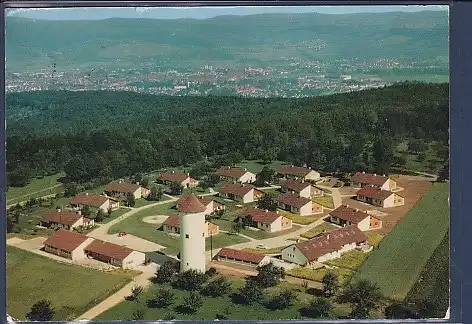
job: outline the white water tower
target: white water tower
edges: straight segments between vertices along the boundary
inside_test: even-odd
[[[180,238],[181,242],[180,255],[180,272],[183,272],[192,269],[203,272],[205,272],[206,259],[205,248],[205,233],[206,229],[205,224],[205,212],[206,208],[194,194],[182,196],[176,203],[180,218]]]

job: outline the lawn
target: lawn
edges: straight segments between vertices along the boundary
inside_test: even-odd
[[[325,264],[355,271],[359,268],[364,261],[369,257],[369,253],[365,253],[361,251],[356,250],[352,250],[343,254],[340,258],[333,259],[323,263]]]
[[[245,168],[248,169],[246,170],[255,174],[260,173],[264,167],[265,166],[266,166],[275,170],[281,166],[287,164],[286,162],[278,161],[274,161],[268,164],[264,164],[262,161],[258,160],[247,160],[240,163],[236,164],[237,167]]]
[[[131,210],[132,209],[122,207],[121,208],[117,210],[112,212],[109,217],[104,218],[104,220],[97,223],[104,224],[105,224],[123,215]]]
[[[384,237],[380,234],[374,231],[367,231],[363,233],[368,237],[368,243],[373,246],[376,247],[378,247]]]
[[[63,264],[42,256],[37,255],[14,247],[7,246],[7,312],[16,319],[25,320],[26,314],[34,303],[42,299],[50,300],[56,312],[54,319],[58,321],[72,320],[115,292],[132,280],[132,273],[121,272],[117,273],[106,273],[73,265]]]
[[[337,227],[332,224],[328,222],[325,222],[320,225],[315,227],[308,231],[301,234],[300,236],[304,238],[311,239],[323,233],[323,231],[330,231],[336,229]]]
[[[398,144],[396,148],[396,156],[404,156],[406,161],[404,168],[408,170],[413,170],[425,172],[436,173],[439,169],[441,167],[441,163],[437,159],[437,154],[433,148],[434,142],[428,143],[426,150],[424,152],[425,160],[418,160],[418,154],[409,153],[408,146],[408,139]]]
[[[260,304],[242,305],[233,303],[229,295],[216,298],[203,296],[203,306],[194,314],[182,314],[178,312],[176,308],[183,302],[183,298],[189,295],[189,292],[174,289],[167,285],[160,285],[154,284],[139,297],[137,301],[124,301],[95,318],[96,321],[129,320],[133,318],[133,312],[140,308],[144,310],[144,319],[153,321],[161,319],[169,315],[175,316],[177,320],[213,320],[217,318],[217,314],[226,314],[228,320],[271,320],[308,319],[299,314],[299,309],[307,305],[314,298],[301,287],[285,282],[281,282],[278,286],[266,289],[264,293],[266,299],[285,289],[294,291],[297,297],[297,299],[292,306],[284,310],[269,310]],[[148,307],[146,301],[152,297],[156,289],[162,287],[172,289],[175,294],[174,304],[164,309]],[[344,305],[340,305],[335,303],[333,313],[340,316],[346,316],[348,311]],[[237,278],[233,277],[229,279],[232,284],[233,291],[244,285],[243,278]]]
[[[324,207],[331,209],[334,209],[334,205],[332,196],[326,195],[322,197],[314,197],[312,198],[313,202],[314,202],[323,206]]]
[[[433,254],[424,268],[418,280],[408,294],[406,298],[408,300],[427,300],[431,302],[435,305],[436,311],[435,317],[443,317],[449,305],[449,235],[447,232],[442,241]]]
[[[393,299],[403,299],[417,280],[421,272],[434,252],[441,242],[449,227],[448,184],[443,184],[436,183],[414,207],[404,216],[402,220],[388,236],[384,238],[379,246],[363,264],[353,278],[355,280],[366,279],[378,285],[382,294]]]
[[[348,269],[336,268],[338,269],[329,269],[325,268],[313,269],[302,267],[298,267],[293,269],[287,270],[286,273],[291,276],[303,279],[312,280],[312,281],[321,282],[324,275],[330,272],[334,273],[338,275],[338,279],[341,284],[349,280],[352,276],[354,272]]]
[[[149,200],[143,199],[137,199],[135,202],[134,208],[138,208],[152,204],[158,202],[156,201]],[[166,196],[163,195],[160,201],[165,201],[170,200],[170,198]]]
[[[57,181],[66,174],[62,173],[59,173],[54,175],[41,178],[36,178],[32,180],[29,184],[24,187],[9,187],[7,193],[7,199],[6,204],[9,205],[15,204],[30,199],[52,194],[55,194],[59,192],[63,192],[63,188],[62,183]]]
[[[326,215],[321,214],[305,216],[298,215],[293,213],[278,209],[279,213],[283,215],[285,217],[290,219],[295,223],[302,225],[307,225],[312,223],[316,221],[325,216]]]
[[[243,251],[259,254],[276,254],[281,253],[282,250],[288,246],[281,246],[279,247],[278,247],[267,249],[246,248],[243,249]]]

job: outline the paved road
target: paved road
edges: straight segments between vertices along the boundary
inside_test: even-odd
[[[342,205],[342,200],[341,195],[338,188],[329,187],[321,185],[316,185],[321,189],[326,189],[331,191],[331,195],[333,199],[334,210],[335,209]]]

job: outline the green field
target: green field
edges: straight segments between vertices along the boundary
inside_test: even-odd
[[[266,320],[299,319],[307,319],[299,314],[299,309],[309,303],[313,297],[302,288],[285,282],[283,282],[276,287],[269,288],[264,291],[266,298],[269,298],[283,289],[288,289],[295,292],[297,299],[292,306],[284,310],[269,310],[260,304],[244,305],[234,304],[231,300],[229,296],[218,297],[218,298],[203,297],[204,301],[203,306],[194,314],[181,314],[176,311],[176,307],[182,303],[184,297],[189,295],[189,292],[173,289],[176,295],[174,302],[171,306],[162,309],[156,308],[151,308],[146,305],[146,301],[152,297],[155,290],[159,287],[164,287],[169,288],[168,285],[154,285],[140,296],[137,301],[124,301],[103,313],[93,320],[105,321],[118,320],[131,320],[133,312],[139,309],[144,309],[145,313],[145,320],[155,320],[162,319],[167,315],[172,314],[177,320],[214,320],[218,314],[224,314],[226,309],[229,311],[227,315],[229,320]],[[341,305],[334,303],[333,316],[346,316],[349,311],[346,305]],[[229,279],[232,284],[234,291],[243,285],[243,279],[233,277]]]
[[[109,233],[113,234],[121,232],[127,232],[131,234],[161,245],[166,247],[165,252],[176,256],[180,243],[179,237],[175,235],[170,235],[160,230],[161,224],[153,224],[142,222],[145,217],[160,215],[175,215],[177,211],[171,207],[175,206],[175,202],[171,202],[165,204],[154,206],[137,213],[114,225],[109,229]],[[230,235],[226,233],[220,233],[220,234],[213,236],[213,247],[214,249],[229,245],[247,242],[248,240],[243,237],[235,235]],[[210,248],[210,239],[207,237],[206,244],[207,251]]]
[[[406,300],[410,301],[417,300],[427,300],[433,303],[436,309],[434,317],[443,317],[449,305],[449,233],[446,233],[441,243],[435,251],[424,268],[418,280],[408,294]]]
[[[258,173],[266,166],[275,170],[279,167],[286,164],[286,162],[280,161],[274,161],[270,163],[266,164],[259,160],[247,160],[237,164],[235,165],[242,168],[246,168],[249,172],[256,174]]]
[[[132,272],[106,273],[73,265],[62,264],[45,257],[12,247],[7,246],[7,312],[16,319],[25,320],[26,314],[34,303],[42,299],[50,300],[56,312],[54,320],[62,321],[74,319],[131,281]]]
[[[9,187],[7,193],[7,205],[15,204],[29,199],[57,193],[63,191],[62,183],[57,180],[66,175],[63,173],[59,173],[54,175],[41,178],[36,178],[31,181],[27,186],[23,187]]]
[[[351,270],[356,271],[363,262],[367,259],[370,254],[362,252],[363,251],[361,251],[355,250],[344,253],[340,258],[333,259],[323,263],[328,265]]]
[[[381,244],[363,264],[356,273],[352,280],[366,279],[376,283],[385,296],[395,299],[403,299],[408,293],[418,278],[421,272],[435,250],[441,242],[449,226],[449,216],[448,197],[449,189],[447,183],[436,183],[428,193],[418,202],[416,206],[407,213],[402,220],[390,234],[382,240]]]

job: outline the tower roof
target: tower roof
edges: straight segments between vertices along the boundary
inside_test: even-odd
[[[185,195],[180,198],[177,202],[177,208],[180,212],[189,213],[198,213],[203,212],[207,209],[206,208],[198,198],[198,197],[193,194],[188,194],[190,195]]]

